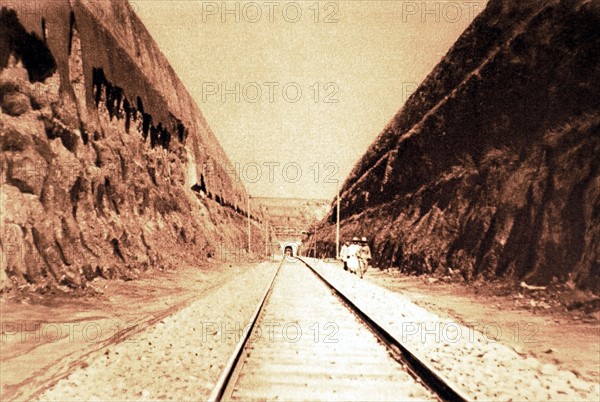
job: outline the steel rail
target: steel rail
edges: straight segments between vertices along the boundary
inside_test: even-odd
[[[221,375],[217,381],[207,401],[216,402],[221,400],[225,393],[236,369],[236,367],[241,357],[260,315],[266,303],[266,301],[273,288],[274,283],[282,265],[285,261],[283,259],[277,268],[259,303],[257,308],[252,316],[248,330],[244,332],[234,351],[224,369]]]
[[[354,313],[392,352],[393,357],[400,363],[406,366],[416,379],[420,381],[443,401],[455,401],[464,402],[473,400],[462,391],[452,382],[417,354],[409,349],[368,315],[325,278],[314,268],[302,258],[297,258],[306,266]]]

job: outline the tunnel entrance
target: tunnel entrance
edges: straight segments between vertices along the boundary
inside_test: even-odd
[[[290,246],[286,246],[284,250],[284,256],[287,257],[293,257],[293,248]]]

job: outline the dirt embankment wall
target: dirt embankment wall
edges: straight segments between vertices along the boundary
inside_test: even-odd
[[[511,277],[537,284],[572,280],[581,288],[600,291],[600,3],[587,1],[541,1],[525,2],[492,0],[384,130],[355,167],[343,186],[341,198],[342,237],[369,236],[374,250],[375,265],[400,267],[409,272],[433,272],[446,274],[449,268],[467,278]],[[335,208],[321,225],[320,250],[333,252]]]
[[[63,286],[80,287],[95,277],[131,277],[148,268],[198,262],[243,251],[246,237],[246,192],[240,181],[231,175],[234,170],[197,106],[127,1],[48,0],[44,1],[0,3],[0,186],[1,252],[0,283],[2,288]],[[254,226],[259,229],[260,213],[252,214]]]

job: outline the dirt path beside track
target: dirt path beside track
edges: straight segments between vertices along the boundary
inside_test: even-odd
[[[600,321],[588,320],[575,313],[553,308],[530,310],[521,307],[528,296],[516,294],[506,296],[493,294],[493,289],[477,289],[456,283],[430,282],[428,277],[405,276],[396,272],[386,272],[372,269],[367,272],[365,279],[390,290],[404,294],[417,304],[441,316],[448,317],[463,325],[486,331],[492,337],[513,348],[522,356],[534,357],[545,363],[555,364],[562,369],[574,372],[588,381],[600,382]]]
[[[27,295],[8,294],[0,298],[2,338],[0,345],[0,373],[1,383],[0,400],[27,400],[44,388],[80,368],[86,367],[94,357],[113,345],[121,343],[136,343],[146,329],[200,299],[209,297],[247,273],[259,281],[265,269],[259,264],[245,264],[221,263],[198,267],[183,267],[176,271],[147,273],[137,280],[125,282],[97,280],[90,284],[102,294],[78,296],[65,294]]]

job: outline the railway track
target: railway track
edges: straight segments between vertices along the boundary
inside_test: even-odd
[[[299,260],[295,262],[283,261],[271,279],[249,325],[228,362],[209,399],[213,401],[228,400],[441,400],[465,401],[470,399],[422,359],[418,357],[378,325],[304,261]]]

